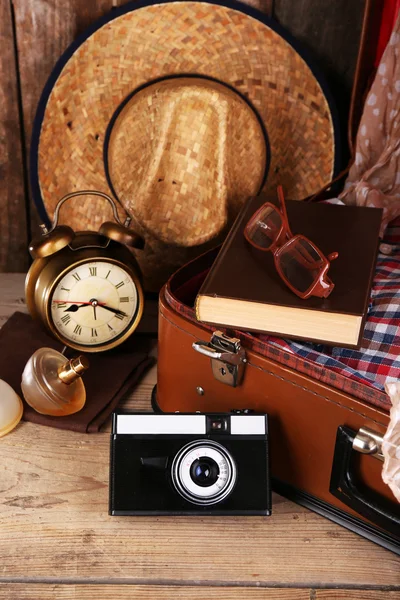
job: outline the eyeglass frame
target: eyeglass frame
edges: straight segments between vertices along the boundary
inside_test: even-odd
[[[312,296],[323,298],[327,298],[333,290],[336,285],[326,275],[331,265],[331,261],[335,260],[339,256],[338,252],[333,252],[326,256],[322,252],[310,239],[303,235],[299,234],[293,235],[290,229],[282,186],[278,185],[277,190],[280,208],[270,202],[265,203],[251,216],[246,225],[244,231],[244,236],[246,240],[250,245],[263,252],[267,252],[271,251],[273,254],[275,267],[279,275],[289,289],[302,299],[307,299]],[[299,240],[303,240],[307,242],[321,259],[321,266],[318,262],[318,267],[320,271],[319,275],[314,282],[305,292],[301,292],[288,282],[279,264],[279,256],[292,244]],[[268,248],[264,248],[255,243],[248,235],[248,230],[250,226],[266,208],[269,207],[280,215],[281,219],[281,224],[279,232],[274,240]]]

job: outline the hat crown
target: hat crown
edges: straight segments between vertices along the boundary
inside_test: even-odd
[[[266,165],[266,144],[261,126],[254,111],[242,97],[223,84],[206,78],[173,77],[148,85],[130,98],[115,120],[109,140],[107,159],[108,172],[115,192],[121,202],[144,229],[163,242],[180,246],[192,246],[201,244],[217,236],[225,227],[228,221],[228,209],[239,204],[241,198],[257,194],[263,181]]]

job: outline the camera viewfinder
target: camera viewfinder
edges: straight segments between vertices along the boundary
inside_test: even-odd
[[[216,433],[218,432],[225,433],[229,431],[229,428],[227,419],[223,417],[217,417],[209,416],[208,419],[208,431]]]

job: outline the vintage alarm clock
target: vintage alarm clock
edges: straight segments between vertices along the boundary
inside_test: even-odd
[[[144,301],[140,270],[136,260],[129,248],[143,248],[144,240],[129,227],[130,217],[122,224],[118,216],[116,205],[112,198],[102,192],[85,190],[68,194],[59,201],[55,209],[53,223],[49,230],[42,224],[43,235],[39,240],[32,242],[29,249],[34,260],[27,275],[25,285],[26,302],[31,315],[40,320],[53,335],[64,344],[79,351],[96,352],[108,350],[122,343],[134,332],[142,316]],[[75,232],[68,226],[58,226],[58,216],[62,204],[71,198],[83,195],[101,196],[111,204],[115,221],[103,223],[98,232],[87,231]]]

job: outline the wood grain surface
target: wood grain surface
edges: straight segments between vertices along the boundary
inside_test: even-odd
[[[138,585],[132,586],[114,585],[112,589],[112,600],[156,600],[178,599],[193,600],[321,600],[399,600],[400,592],[387,591],[343,590],[327,590],[283,588],[263,588],[223,587],[167,586],[161,585],[155,586]],[[0,584],[0,600],[110,600],[110,585],[89,585],[31,584],[28,589],[24,584]]]
[[[1,0],[0,5],[0,159],[0,271],[21,271],[26,269],[28,265],[26,216],[20,130],[16,64],[14,46],[11,4],[8,0]]]
[[[17,311],[28,312],[25,304],[24,289],[24,285],[25,275],[21,273],[4,273],[0,275],[0,327],[4,324],[11,314]]]
[[[310,59],[322,72],[332,94],[339,113],[340,127],[344,142],[343,153],[343,167],[346,164],[348,157],[345,151],[345,141],[347,137],[347,126],[350,97],[356,66],[364,9],[367,0],[336,0],[332,2],[324,2],[320,0],[289,0],[274,0],[274,15],[281,24],[301,43],[303,48],[309,53]]]
[[[119,598],[237,598],[318,599],[325,600],[357,598],[371,600],[400,598],[400,557],[277,495],[273,494],[273,515],[269,518],[192,518],[150,517],[134,518],[112,517],[108,515],[108,483],[109,425],[100,434],[82,434],[21,422],[16,429],[0,440],[0,583],[0,598],[18,599],[53,598],[99,599],[108,597]],[[4,316],[22,308],[21,295],[24,275],[4,275],[0,276],[0,311]],[[156,370],[152,369],[122,406],[137,410],[149,410],[151,390],[156,380]]]
[[[351,589],[341,590],[335,589],[327,590],[310,590],[310,600],[388,600],[399,600],[400,596],[400,591],[391,591],[387,589],[384,591],[373,590]]]
[[[339,95],[344,91],[349,94],[352,84],[356,64],[365,0],[336,0],[332,2],[322,2],[318,0],[297,0],[295,4],[290,0],[274,0],[274,16],[311,53],[314,60],[334,86]],[[337,89],[338,83],[342,88]]]

